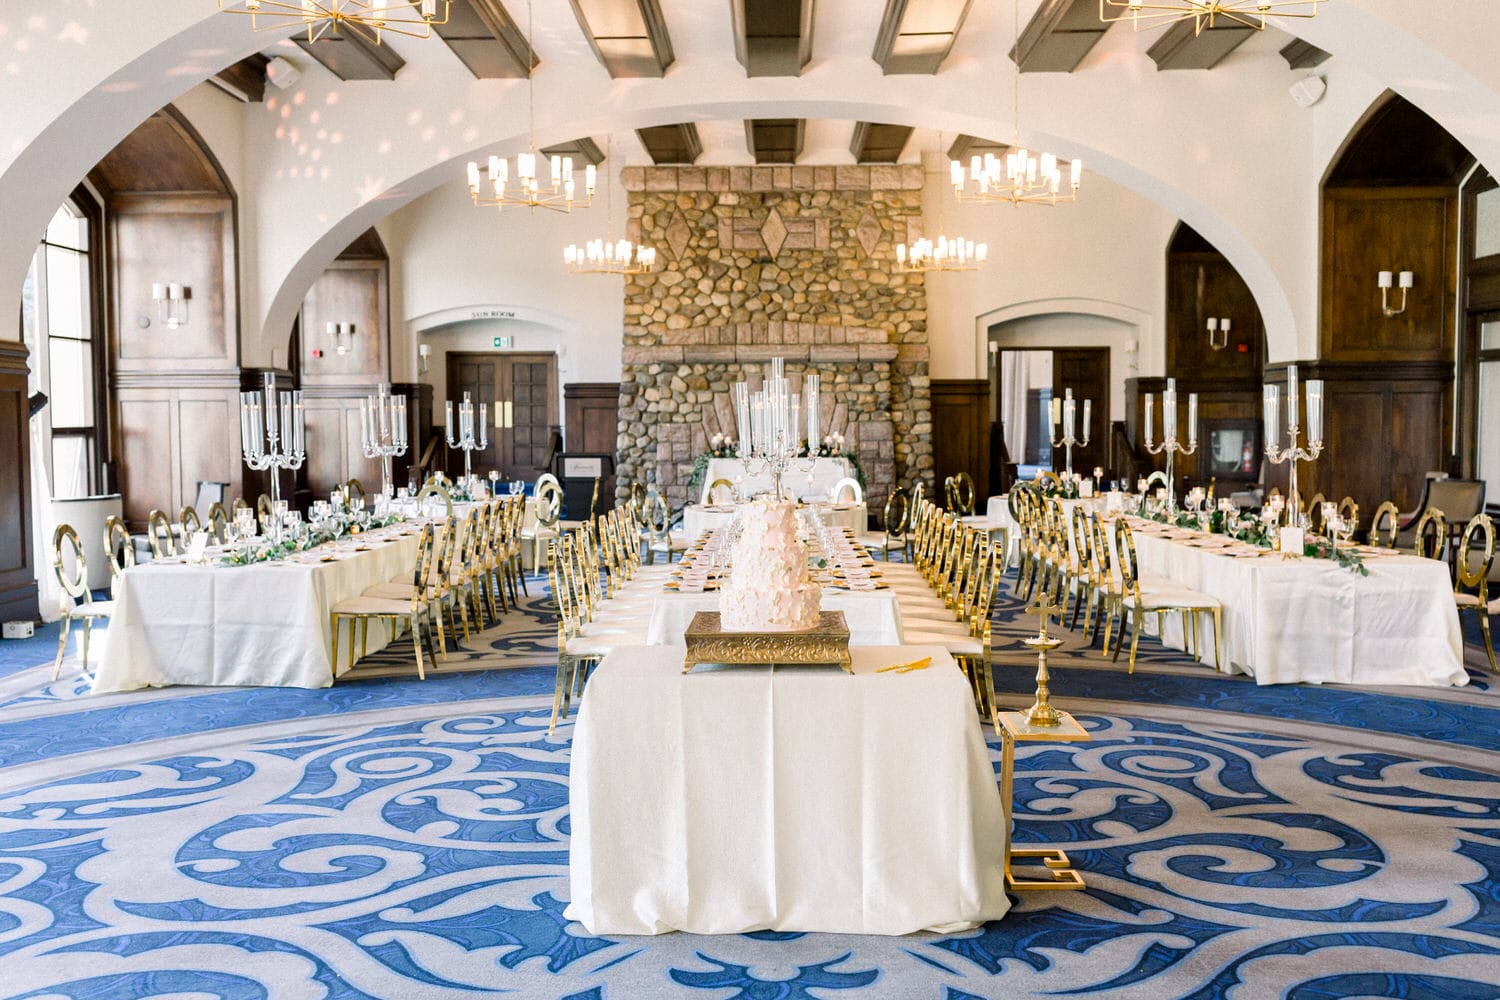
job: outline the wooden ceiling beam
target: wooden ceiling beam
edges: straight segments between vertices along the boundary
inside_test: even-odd
[[[388,44],[375,45],[353,30],[336,33],[330,30],[311,43],[304,37],[293,36],[293,41],[306,53],[342,80],[377,80],[392,81],[406,61]]]
[[[1254,29],[1227,22],[1208,27],[1196,34],[1193,21],[1185,20],[1172,24],[1148,50],[1147,54],[1156,64],[1158,71],[1193,70],[1204,70],[1212,68],[1258,32]]]
[[[1280,50],[1280,54],[1287,62],[1290,69],[1298,70],[1316,67],[1331,57],[1331,54],[1304,40],[1295,38]]]
[[[879,123],[856,122],[849,149],[859,163],[893,163],[897,162],[914,129],[910,126]]]
[[[570,0],[575,15],[596,56],[612,78],[661,78],[676,59],[658,0]]]
[[[887,0],[872,56],[886,75],[905,74],[936,74],[949,53],[969,11],[972,0]]]
[[[227,67],[208,81],[229,96],[246,103],[261,103],[264,99],[264,94],[267,83],[266,68],[270,60],[266,55],[255,53]]]
[[[656,164],[691,164],[701,155],[702,147],[696,125],[690,122],[637,129],[637,134],[641,142]]]
[[[757,163],[774,164],[794,164],[804,146],[806,119],[750,119],[745,121],[746,140],[748,148]]]
[[[526,78],[539,62],[534,50],[500,0],[452,0],[448,23],[434,26],[435,31],[475,77],[481,79]]]
[[[799,76],[811,59],[815,0],[730,0],[736,55],[750,77],[769,76]]]
[[[1109,25],[1099,20],[1097,0],[1044,0],[1022,31],[1009,56],[1023,72],[1072,72],[1102,38]]]

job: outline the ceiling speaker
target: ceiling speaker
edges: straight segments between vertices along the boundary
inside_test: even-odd
[[[300,78],[300,72],[293,63],[281,56],[277,56],[271,59],[266,68],[266,77],[268,82],[280,89],[285,90],[295,85]]]
[[[1322,98],[1326,91],[1326,82],[1322,77],[1314,75],[1301,78],[1294,82],[1289,90],[1290,95],[1297,105],[1303,108],[1310,108]]]

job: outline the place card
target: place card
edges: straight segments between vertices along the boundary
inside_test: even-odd
[[[1284,555],[1300,556],[1303,552],[1305,543],[1305,533],[1303,528],[1299,526],[1284,526],[1279,530],[1280,550]]]
[[[201,563],[205,560],[209,537],[208,531],[194,531],[189,541],[187,556],[188,560],[193,563]]]

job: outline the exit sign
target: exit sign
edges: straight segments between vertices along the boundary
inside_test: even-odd
[[[493,347],[501,349],[509,349],[512,345],[512,337],[508,336],[502,336],[493,338]]]

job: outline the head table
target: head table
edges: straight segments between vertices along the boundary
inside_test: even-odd
[[[586,686],[571,747],[570,919],[579,920],[592,934],[737,933],[764,930],[896,935],[928,929],[951,932],[1002,916],[1008,909],[1002,869],[1007,838],[996,779],[967,681],[942,647],[861,647],[853,650],[853,676],[836,668],[700,667],[682,674],[683,647],[621,647],[603,659]],[[931,656],[931,667],[907,673],[877,672],[881,667]]]
[[[800,459],[782,477],[783,489],[798,500],[826,500],[835,484],[843,478],[852,477],[852,465],[847,459],[839,457],[820,457],[812,460]],[[755,462],[748,463],[740,458],[710,458],[703,479],[700,503],[709,504],[711,487],[718,479],[725,479],[734,484],[739,495],[745,499],[768,492],[772,489],[772,475],[761,469],[761,463]]]
[[[240,685],[326,687],[332,684],[330,609],[341,601],[358,596],[371,586],[403,577],[409,581],[418,554],[418,525],[408,522],[363,534],[280,561],[241,566],[187,564],[182,558],[156,560],[126,569],[92,689],[97,693],[170,685]],[[366,648],[373,652],[391,639],[383,623],[371,621]]]

